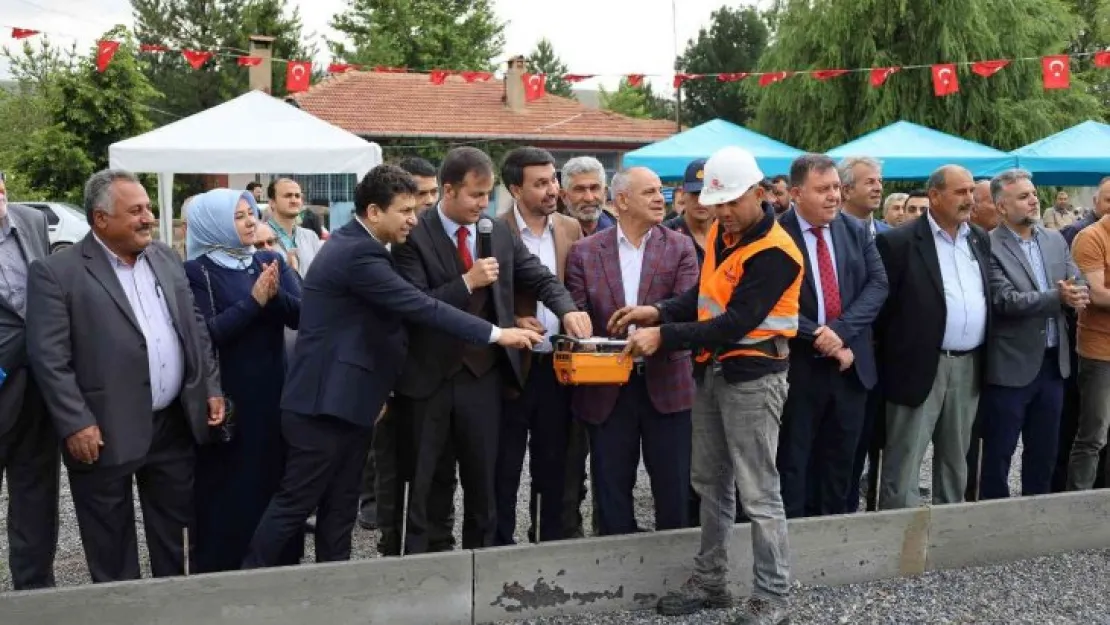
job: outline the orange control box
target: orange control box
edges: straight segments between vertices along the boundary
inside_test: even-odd
[[[622,353],[628,341],[596,338],[580,340],[560,335],[552,338],[554,349],[554,367],[558,381],[564,385],[622,385],[628,382],[633,364],[633,358]]]

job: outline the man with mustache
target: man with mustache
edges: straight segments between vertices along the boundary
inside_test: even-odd
[[[606,196],[606,173],[603,165],[595,158],[586,156],[569,159],[562,168],[562,197],[569,215],[580,222],[584,236],[589,236],[615,225],[616,220],[603,209]]]
[[[930,207],[924,217],[904,226],[880,234],[875,241],[888,275],[889,295],[875,326],[878,336],[878,369],[885,398],[886,447],[883,456],[879,506],[884,509],[917,507],[920,466],[929,443],[934,442],[932,502],[936,504],[963,502],[967,480],[966,458],[979,399],[981,380],[988,354],[982,348],[991,323],[990,280],[991,241],[986,232],[970,223],[975,182],[967,169],[949,164],[936,170],[927,181]]]
[[[889,225],[874,218],[874,214],[879,209],[882,202],[882,180],[881,165],[874,159],[867,157],[849,157],[842,160],[838,165],[843,202],[843,211],[849,215],[863,221],[871,237],[890,229]]]

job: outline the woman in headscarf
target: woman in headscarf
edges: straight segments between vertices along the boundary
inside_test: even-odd
[[[230,427],[214,431],[212,444],[198,448],[195,482],[196,517],[194,570],[199,573],[239,569],[255,529],[283,475],[285,449],[280,426],[280,400],[285,369],[284,328],[298,328],[300,309],[300,280],[276,252],[255,251],[255,231],[260,215],[253,194],[242,190],[218,189],[196,196],[190,204],[185,267],[198,311],[204,318],[219,362],[223,389],[233,408]],[[303,538],[290,544],[284,564],[299,564],[304,545]]]

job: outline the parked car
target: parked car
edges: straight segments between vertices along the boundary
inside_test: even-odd
[[[18,202],[19,205],[41,211],[46,218],[48,225],[48,234],[51,253],[71,246],[86,236],[91,229],[87,222],[86,215],[82,209],[71,204],[59,202]]]

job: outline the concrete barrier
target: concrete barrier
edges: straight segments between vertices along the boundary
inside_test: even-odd
[[[661,594],[682,584],[688,578],[699,543],[699,530],[683,530],[495,549],[211,575],[0,595],[0,625],[34,623],[46,625],[295,625],[317,623],[331,625],[457,625],[545,615],[650,608]],[[999,563],[1033,556],[1110,546],[1110,492],[1106,490],[791,521],[792,576],[806,584],[836,585],[915,575],[931,570]],[[749,525],[736,526],[730,542],[731,584],[739,593],[750,589],[752,564]]]
[[[12,594],[0,597],[0,622],[4,625],[249,625],[468,625],[472,624],[473,555],[469,551],[435,555],[304,566],[86,586]]]

